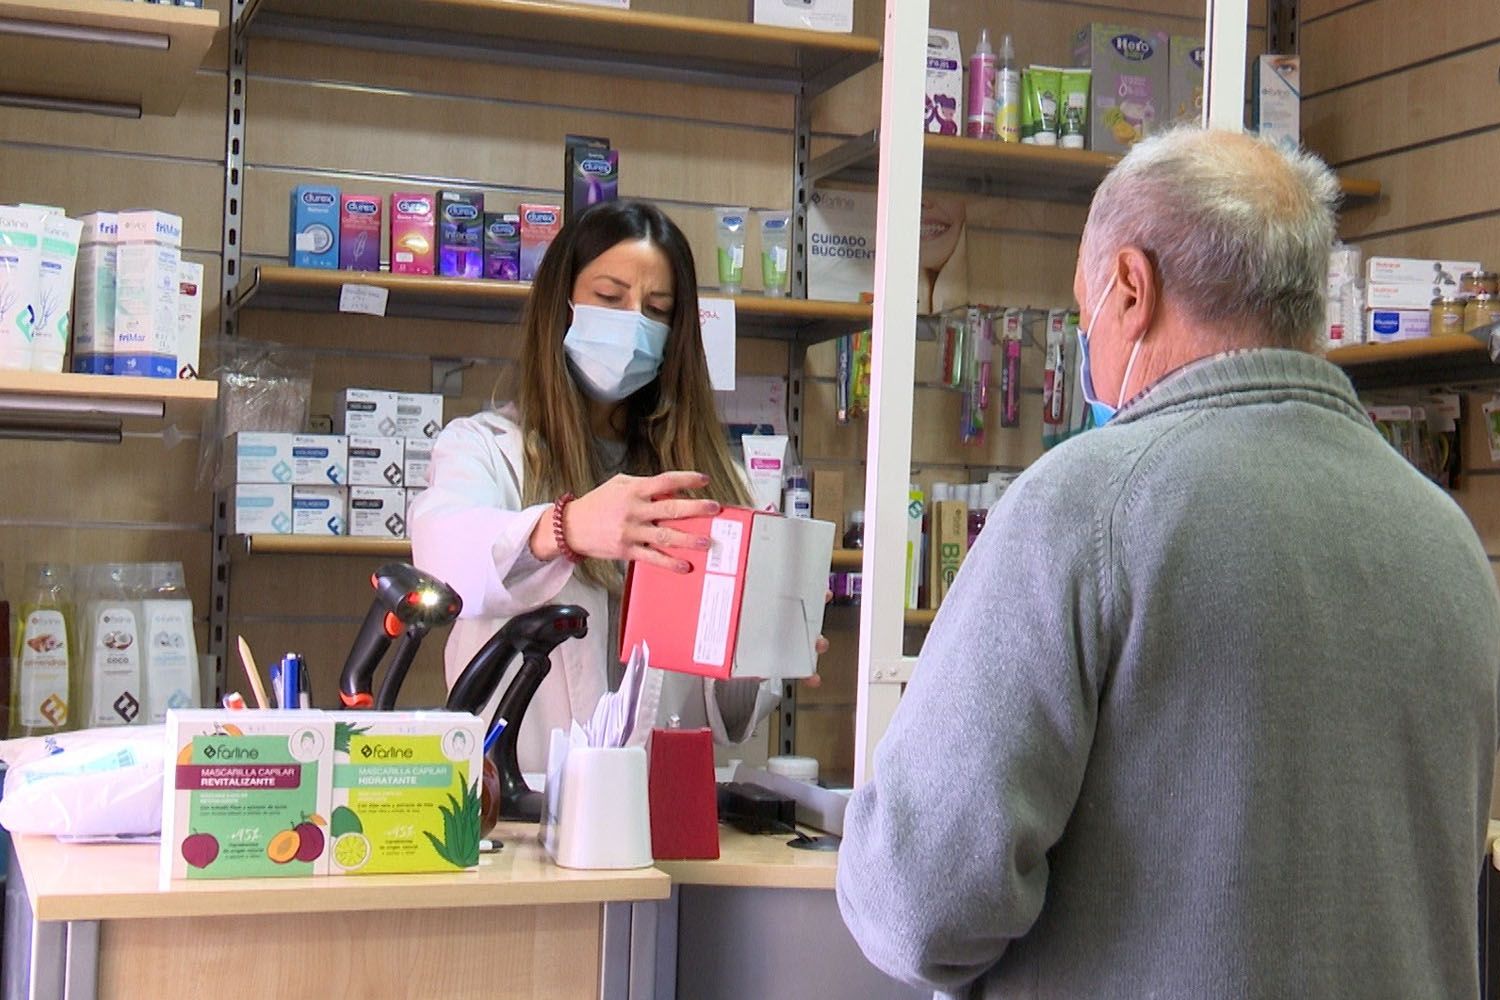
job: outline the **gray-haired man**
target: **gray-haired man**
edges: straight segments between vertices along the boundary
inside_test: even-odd
[[[1008,490],[945,603],[893,724],[876,753],[875,777],[850,803],[837,884],[847,924],[872,962],[896,977],[958,997],[1476,997],[1477,890],[1497,736],[1500,604],[1487,558],[1459,507],[1403,461],[1370,426],[1344,374],[1317,356],[1336,185],[1321,164],[1241,136],[1180,130],[1137,146],[1098,189],[1084,235],[1074,286],[1087,331],[1085,388],[1104,426],[1049,452]]]

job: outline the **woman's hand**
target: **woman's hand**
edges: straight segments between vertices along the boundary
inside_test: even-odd
[[[645,562],[679,573],[689,573],[692,565],[665,552],[666,548],[708,550],[710,539],[663,526],[657,522],[692,517],[710,517],[720,513],[720,504],[715,501],[677,498],[677,492],[706,488],[709,478],[697,472],[669,472],[651,477],[616,476],[568,504],[563,515],[564,538],[569,548],[580,557]],[[537,558],[546,562],[561,556],[553,534],[552,516],[546,515],[539,520],[530,538],[530,548]]]
[[[815,653],[818,657],[827,652],[830,647],[829,640],[823,635],[819,635],[815,642]],[[817,688],[821,686],[823,680],[819,674],[815,673],[801,681],[803,686],[809,688]],[[831,591],[825,591],[825,605],[830,603],[833,595]]]

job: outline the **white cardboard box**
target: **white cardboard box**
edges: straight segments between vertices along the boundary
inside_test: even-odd
[[[351,436],[348,439],[348,483],[352,486],[403,488],[405,484],[405,462],[406,442],[404,438]]]
[[[1366,311],[1366,334],[1370,343],[1387,343],[1404,340],[1425,338],[1430,335],[1430,310],[1405,310],[1371,309]]]
[[[429,486],[429,471],[434,443],[432,439],[407,437],[405,441],[404,470],[404,484],[409,489],[419,490]]]
[[[1271,54],[1259,56],[1253,66],[1252,126],[1261,137],[1287,149],[1300,148],[1300,56]]]
[[[118,218],[116,214],[100,212],[82,216],[84,226],[75,274],[75,304],[73,314],[72,370],[81,373],[112,374],[117,276],[117,252]]]
[[[347,534],[347,487],[298,485],[292,487],[292,533],[300,535],[341,536]]]
[[[292,514],[292,486],[288,484],[238,484],[233,489],[231,517],[232,521],[231,532],[238,534],[291,534],[293,525]]]
[[[395,436],[411,438],[436,438],[443,428],[443,397],[437,394],[415,393],[398,393],[397,398],[396,420],[397,428]]]
[[[355,537],[405,538],[407,533],[406,516],[406,493],[405,489],[368,486],[350,486],[349,491],[349,535]]]
[[[237,432],[228,439],[225,446],[229,454],[234,456],[235,467],[234,482],[238,484],[290,484],[293,480],[293,441],[295,436],[290,434],[263,432]]]
[[[340,392],[335,398],[332,416],[333,429],[338,433],[353,436],[391,437],[402,436],[398,431],[397,418],[398,393],[383,390],[363,388],[349,388]]]
[[[925,104],[925,132],[955,136],[963,134],[965,125],[964,108],[964,64],[958,32],[931,28],[928,35]]]
[[[197,378],[200,360],[204,275],[204,265],[183,259],[179,264],[178,279],[178,338],[176,354],[177,378]]]
[[[853,29],[853,0],[752,0],[752,22],[756,24],[841,33],[851,33]]]
[[[1457,293],[1462,275],[1467,272],[1483,270],[1480,262],[1388,257],[1371,257],[1366,262],[1366,279],[1371,284],[1409,283],[1424,284],[1432,290],[1428,299]]]
[[[348,439],[339,435],[294,435],[292,440],[293,472],[292,482],[296,485],[326,485],[340,486],[348,483]]]
[[[808,297],[827,301],[858,302],[874,289],[876,229],[875,193],[871,191],[814,190],[808,210]]]
[[[1435,293],[1433,285],[1425,283],[1403,282],[1369,282],[1366,286],[1366,295],[1365,304],[1367,309],[1425,310],[1430,308],[1432,299],[1442,293]]]

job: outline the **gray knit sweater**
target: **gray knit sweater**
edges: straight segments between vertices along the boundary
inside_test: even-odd
[[[838,872],[838,904],[867,957],[894,977],[953,996],[1024,998],[1453,998],[1478,996],[1476,899],[1497,737],[1500,606],[1489,561],[1460,509],[1381,441],[1340,370],[1309,354],[1264,350],[1210,358],[1168,377],[1104,427],[1049,452],[1004,494],[938,616],[893,724],[876,752],[874,779],[852,798]]]

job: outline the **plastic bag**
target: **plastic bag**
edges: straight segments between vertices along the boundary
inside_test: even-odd
[[[86,836],[146,835],[160,832],[165,748],[163,726],[87,730],[47,737],[8,741],[0,747],[0,756],[9,764],[0,805],[0,825],[15,834]]]
[[[313,354],[269,342],[229,339],[221,347],[222,362],[216,374],[219,384],[218,406],[206,416],[198,472],[199,488],[224,487],[232,483],[234,470],[221,461],[222,441],[240,431],[304,433],[308,420],[313,370]]]

